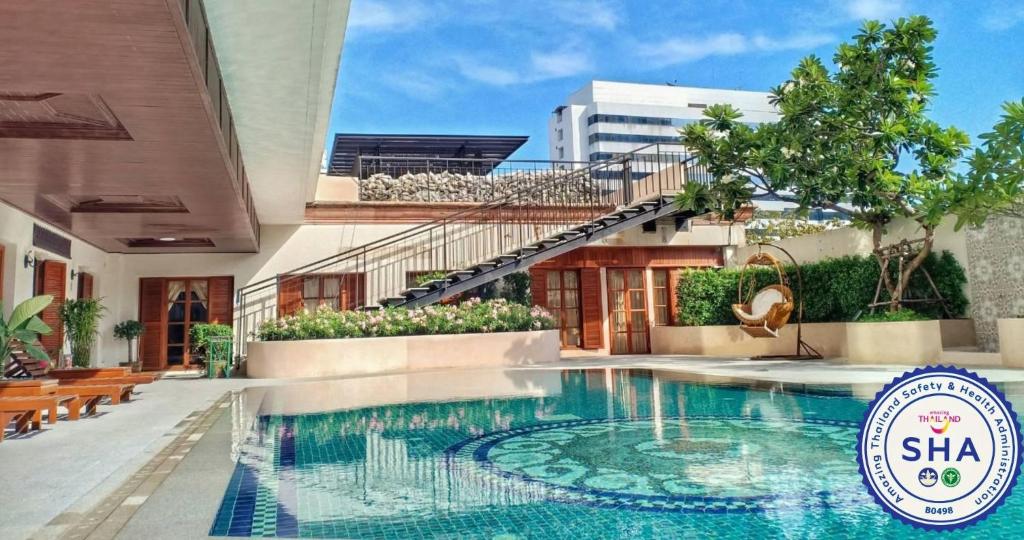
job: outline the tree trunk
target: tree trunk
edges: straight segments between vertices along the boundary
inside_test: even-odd
[[[888,271],[889,265],[891,258],[887,250],[884,250],[882,244],[884,230],[884,223],[878,222],[873,224],[872,230],[873,234],[872,238],[874,247],[873,253],[880,266],[880,277],[890,297],[890,311],[894,311],[898,309],[898,300],[900,297],[896,295],[896,286],[892,281],[891,277]],[[894,298],[896,301],[895,308],[893,304]]]
[[[896,287],[896,294],[891,312],[899,309],[899,302],[904,292],[909,286],[911,276],[924,262],[931,252],[934,241],[934,227],[926,226],[924,227],[925,234],[921,249],[912,260],[901,269]]]

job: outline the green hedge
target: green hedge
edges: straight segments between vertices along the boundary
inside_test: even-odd
[[[861,312],[867,312],[867,306],[873,299],[879,275],[879,265],[873,256],[850,256],[801,265],[804,284],[804,322],[832,322],[851,321]],[[737,301],[739,269],[715,270],[686,270],[681,275],[676,293],[679,307],[678,322],[685,326],[710,325],[728,325],[737,323],[730,306]],[[924,264],[949,306],[951,313],[956,317],[964,317],[969,303],[963,290],[967,280],[963,269],[951,253],[943,251],[941,255],[931,253]],[[912,297],[931,297],[931,290],[923,273],[919,271],[912,276],[910,287]],[[777,281],[775,270],[770,268],[754,268],[757,289]],[[923,316],[929,318],[941,318],[945,316],[939,304],[915,304],[914,309]],[[788,266],[786,270],[795,294],[798,294],[794,269]],[[891,270],[894,274],[897,266],[893,264]],[[883,289],[882,300],[887,296]]]

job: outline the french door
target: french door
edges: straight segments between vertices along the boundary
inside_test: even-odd
[[[648,324],[644,272],[644,269],[608,269],[607,272],[611,329],[611,354],[641,354],[649,352]]]
[[[546,303],[549,310],[556,319],[560,334],[562,348],[580,348],[582,344],[581,336],[580,287],[579,272],[575,270],[551,270],[546,272]]]
[[[170,366],[189,366],[191,346],[191,328],[196,324],[209,322],[209,281],[205,279],[172,279],[167,281],[167,350],[166,363]]]

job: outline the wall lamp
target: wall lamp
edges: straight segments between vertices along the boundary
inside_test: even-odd
[[[29,250],[24,257],[23,263],[25,268],[33,268],[36,266],[37,260],[32,250]]]
[[[75,271],[77,270],[72,269],[70,273],[70,279],[73,283],[75,280],[77,275],[79,275],[79,273]]]

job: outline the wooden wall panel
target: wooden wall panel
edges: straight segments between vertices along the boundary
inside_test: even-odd
[[[296,276],[283,274],[278,277],[278,317],[294,314],[302,309],[303,305],[303,280],[301,276]]]
[[[2,303],[4,299],[4,275],[5,259],[4,257],[5,253],[5,249],[3,245],[0,245],[0,303]]]
[[[233,305],[234,299],[233,276],[221,276],[219,277],[210,277],[208,281],[209,285],[208,291],[209,305],[209,322],[228,325],[233,325]]]
[[[600,279],[600,270],[596,268],[582,268],[580,272],[580,279],[582,315],[582,340],[584,349],[598,349],[603,346],[601,286]]]
[[[162,278],[141,278],[140,282],[139,305],[139,318],[144,327],[144,333],[140,339],[140,359],[144,369],[163,369],[166,365],[166,325],[167,305],[165,284],[166,280]]]
[[[546,271],[535,266],[529,269],[529,273],[531,278],[531,288],[532,304],[547,308],[547,288]]]
[[[708,246],[608,247],[597,247],[587,246],[537,264],[536,267],[549,268],[652,267],[694,267],[723,266],[721,248]]]
[[[37,294],[47,294],[53,296],[53,302],[41,313],[40,318],[52,329],[51,333],[40,338],[40,344],[49,354],[51,358],[58,361],[64,339],[64,330],[59,317],[59,310],[66,299],[66,264],[62,262],[53,260],[47,260],[37,263],[36,274],[36,288]]]
[[[339,305],[342,310],[353,310],[361,306],[366,305],[366,278],[365,273],[352,273],[341,275],[341,288],[339,301]]]

